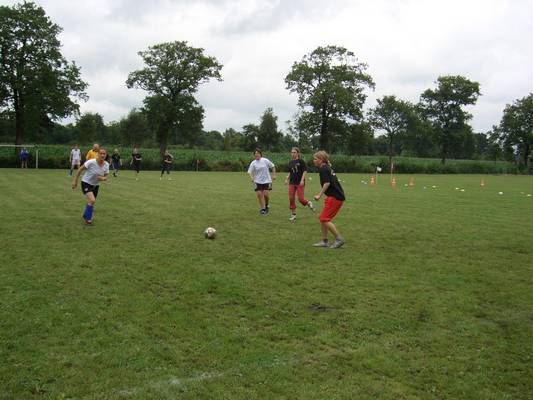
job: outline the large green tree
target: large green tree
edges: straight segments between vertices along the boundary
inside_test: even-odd
[[[467,123],[473,116],[462,108],[468,105],[474,105],[480,95],[479,83],[470,80],[462,76],[442,76],[437,79],[437,89],[427,89],[421,96],[420,106],[425,116],[431,123],[438,143],[440,147],[441,162],[444,164],[451,148],[465,131]]]
[[[533,93],[525,97],[517,100],[505,107],[500,125],[502,137],[507,146],[517,146],[523,163],[526,167],[528,166],[529,158],[533,144]]]
[[[384,132],[388,140],[388,145],[389,165],[392,165],[392,158],[394,154],[394,141],[398,136],[406,134],[414,118],[414,106],[408,102],[397,98],[393,95],[377,99],[377,106],[373,108],[369,111],[369,118],[373,127],[379,131]]]
[[[103,119],[101,115],[97,113],[85,113],[81,115],[76,124],[77,138],[78,143],[83,144],[90,144],[96,142],[105,142],[106,136],[106,127],[104,123]]]
[[[282,133],[278,130],[278,126],[277,122],[278,118],[273,112],[273,109],[269,107],[264,112],[261,117],[259,126],[257,139],[258,145],[262,150],[273,151],[279,151],[281,146]]]
[[[145,113],[136,109],[132,109],[127,116],[120,120],[119,125],[119,129],[123,144],[133,147],[140,147],[149,140],[151,136],[151,132],[148,127],[147,117]]]
[[[307,129],[312,133],[320,137],[320,147],[326,151],[330,151],[333,134],[332,129],[332,121],[337,120],[341,122],[359,121],[363,118],[362,108],[366,99],[365,88],[374,88],[374,83],[370,75],[366,73],[367,65],[363,63],[358,62],[353,52],[338,46],[317,47],[311,54],[304,56],[301,62],[295,62],[285,80],[288,91],[297,93],[299,97],[298,103],[302,110],[301,116],[307,125]]]
[[[220,71],[222,67],[214,57],[206,56],[203,49],[191,47],[184,40],[153,45],[146,51],[142,51],[138,53],[142,58],[147,67],[130,73],[126,82],[128,88],[141,88],[149,93],[153,100],[148,100],[144,105],[149,105],[154,102],[162,107],[161,112],[151,114],[160,118],[157,135],[161,153],[165,150],[172,132],[179,129],[180,125],[187,126],[183,121],[191,109],[198,114],[201,108],[194,97],[199,85],[213,78],[221,80]]]
[[[58,36],[62,29],[48,18],[42,8],[31,2],[25,2],[12,7],[0,6],[0,110],[11,109],[15,116],[15,144],[22,144],[29,127],[47,125],[50,121],[77,113],[79,109],[76,99],[87,100],[85,91],[87,84],[81,80],[79,68],[73,62],[69,62],[62,56]]]

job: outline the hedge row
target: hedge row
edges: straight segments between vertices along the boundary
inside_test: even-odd
[[[393,159],[395,171],[399,173],[442,174],[463,174],[467,173],[486,174],[516,174],[532,172],[521,170],[516,164],[505,162],[495,162],[479,160],[447,160],[446,165],[435,159],[426,159],[398,157]],[[206,151],[183,149],[169,149],[174,156],[173,170],[194,171],[224,171],[245,172],[253,158],[252,153],[240,152]],[[337,172],[372,173],[380,166],[384,172],[388,172],[390,168],[387,157],[334,155],[331,160],[334,168]],[[65,169],[69,168],[68,156],[70,148],[63,146],[39,146],[39,167],[50,169]],[[142,170],[159,170],[161,166],[161,160],[157,149],[139,149],[143,157]],[[0,168],[14,168],[21,165],[12,148],[1,148],[0,153]],[[289,154],[283,153],[265,153],[266,157],[270,159],[276,164],[278,171],[287,172]],[[121,149],[123,156],[123,168],[129,169],[129,149]],[[303,155],[311,171],[314,171],[311,154]],[[34,166],[34,153],[29,165]]]

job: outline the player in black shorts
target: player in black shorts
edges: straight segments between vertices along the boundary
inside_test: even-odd
[[[119,170],[122,164],[121,157],[118,151],[119,150],[115,148],[113,153],[111,157],[111,164],[113,171],[113,176],[117,178]]]
[[[169,175],[173,160],[173,156],[167,151],[169,150],[165,150],[162,161],[162,166],[160,180],[162,180],[163,175],[165,171],[166,171],[168,178],[168,180],[172,180],[171,179]]]
[[[138,177],[140,170],[142,158],[141,154],[138,152],[137,147],[133,149],[132,157],[130,163],[133,167],[136,173],[136,180],[138,180]]]

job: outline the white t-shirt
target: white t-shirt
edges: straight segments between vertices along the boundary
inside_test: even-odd
[[[72,149],[71,152],[71,159],[73,163],[78,162],[81,160],[81,154],[80,149]]]
[[[254,182],[260,184],[264,184],[271,183],[272,181],[269,170],[275,166],[271,161],[263,157],[258,160],[253,160],[250,164],[248,171],[248,173],[252,175]]]
[[[84,166],[86,169],[85,173],[82,179],[82,181],[91,185],[95,186],[99,185],[98,176],[104,176],[109,174],[109,165],[107,161],[104,161],[104,163],[101,167],[98,163],[96,159],[92,159],[85,162]]]

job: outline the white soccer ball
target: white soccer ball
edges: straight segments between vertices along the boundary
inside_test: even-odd
[[[204,237],[207,239],[215,239],[217,233],[216,229],[212,227],[209,227],[205,229],[204,233]]]

